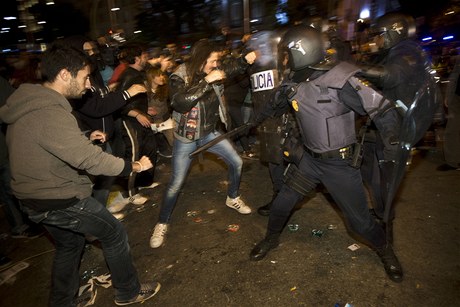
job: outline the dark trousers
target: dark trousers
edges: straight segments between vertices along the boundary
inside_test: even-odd
[[[283,160],[280,164],[276,163],[269,162],[268,164],[269,172],[273,186],[273,194],[275,195],[280,191],[283,184],[284,171],[286,166]]]
[[[157,144],[155,134],[152,129],[141,126],[138,122],[133,120],[128,119],[123,121],[125,128],[122,133],[125,146],[125,159],[133,161],[138,160],[140,157],[145,156],[149,157],[152,163],[155,163],[157,155]]]
[[[128,118],[128,119],[123,120],[124,129],[122,131],[125,146],[125,160],[135,161],[138,160],[143,156],[147,156],[154,166],[154,167],[149,170],[136,175],[135,186],[146,186],[152,184],[154,179],[155,164],[157,159],[157,152],[158,148],[155,135],[151,128],[146,128],[140,125],[137,120]]]
[[[363,180],[370,193],[370,196],[372,200],[372,206],[378,217],[383,218],[388,194],[388,187],[392,174],[385,169],[383,164],[379,163],[379,161],[384,160],[383,152],[384,146],[382,140],[378,137],[373,141],[363,143],[363,157],[362,164],[360,169]],[[390,212],[389,220],[393,220],[395,215],[393,205]]]
[[[98,201],[105,206],[107,203],[111,189],[113,185],[117,178],[116,176],[109,176],[99,175],[94,178],[93,195],[94,198]],[[104,151],[108,153],[116,155],[112,152],[112,148],[109,142],[105,144],[104,145]]]
[[[19,208],[18,202],[11,189],[11,175],[9,163],[7,163],[0,167],[0,202],[5,206],[2,206],[7,220],[11,228],[11,233],[20,233],[25,230],[29,227],[25,222],[25,218]]]
[[[306,152],[302,158],[298,167],[303,176],[311,182],[316,184],[322,183],[331,195],[339,208],[342,212],[349,229],[362,237],[366,242],[376,249],[385,245],[385,234],[383,230],[375,221],[371,216],[368,209],[367,201],[360,171],[348,165],[348,161],[337,159],[314,159]],[[274,201],[270,213],[269,222],[267,232],[267,236],[280,233],[286,224],[295,205],[305,197],[288,186],[284,184]]]

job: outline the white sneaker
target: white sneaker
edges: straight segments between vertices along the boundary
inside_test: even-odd
[[[243,200],[239,196],[235,198],[231,198],[227,196],[226,205],[231,208],[236,210],[240,213],[243,214],[247,214],[251,213],[251,208],[245,204]]]
[[[114,213],[112,214],[117,220],[122,221],[123,221],[126,215],[125,213]]]
[[[165,234],[167,233],[168,228],[168,224],[162,223],[157,223],[150,239],[150,244],[151,248],[156,248],[160,247],[163,243],[165,238]]]
[[[139,194],[136,194],[130,197],[129,198],[129,202],[135,205],[143,205],[146,201],[150,200],[148,198],[143,196]]]
[[[124,208],[129,202],[129,201],[126,197],[125,199],[119,191],[118,193],[114,199],[107,205],[107,208],[109,212],[114,213],[118,212],[124,209]]]

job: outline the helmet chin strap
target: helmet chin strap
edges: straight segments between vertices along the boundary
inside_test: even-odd
[[[337,62],[330,60],[325,59],[317,64],[308,67],[311,68],[309,69],[323,71],[327,71],[333,68],[337,63]]]

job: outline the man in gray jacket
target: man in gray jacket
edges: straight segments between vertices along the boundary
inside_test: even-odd
[[[121,223],[100,203],[91,197],[92,190],[90,178],[85,174],[115,176],[144,171],[152,167],[151,161],[146,157],[142,157],[139,161],[129,162],[106,153],[99,147],[92,144],[95,139],[105,143],[104,134],[93,133],[89,139],[82,133],[75,118],[71,113],[72,109],[67,99],[80,98],[91,86],[89,79],[90,70],[88,60],[82,52],[72,48],[52,46],[43,56],[42,63],[43,84],[22,84],[8,99],[6,105],[0,108],[0,119],[8,124],[7,139],[12,175],[11,185],[14,193],[21,202],[22,208],[32,221],[43,224],[55,241],[56,251],[53,267],[50,306],[74,306],[79,286],[79,266],[85,243],[85,233],[95,237],[101,242],[115,291],[115,303],[120,306],[144,301],[154,296],[160,288],[160,284],[156,282],[140,283],[131,258],[127,234]]]

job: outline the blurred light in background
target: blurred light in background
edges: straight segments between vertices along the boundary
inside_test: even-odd
[[[360,16],[360,19],[365,19],[370,17],[370,13],[369,9],[365,8],[360,12],[359,18]]]

